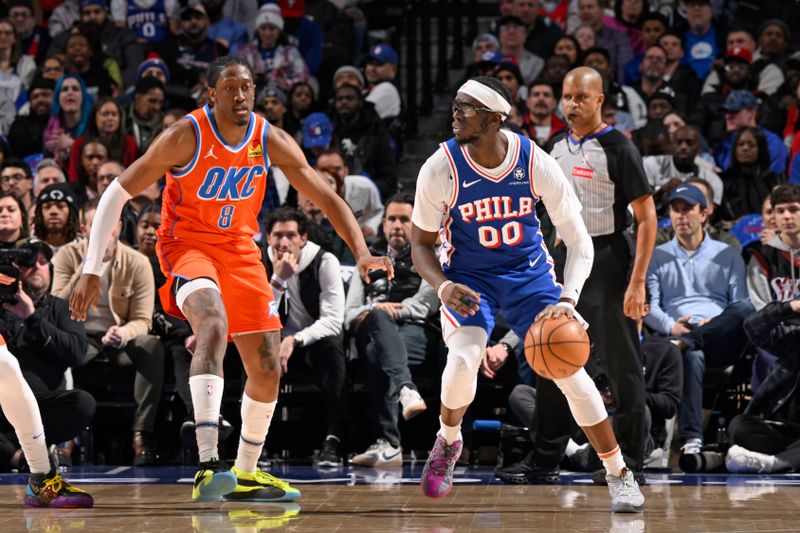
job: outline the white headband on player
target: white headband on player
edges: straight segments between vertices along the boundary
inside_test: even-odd
[[[503,96],[493,89],[481,83],[474,80],[469,80],[458,89],[458,93],[462,93],[474,98],[489,109],[495,112],[508,116],[511,110],[511,105]]]

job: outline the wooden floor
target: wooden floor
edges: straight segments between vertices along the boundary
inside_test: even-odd
[[[444,500],[430,500],[421,495],[418,486],[410,484],[348,486],[313,484],[300,486],[303,494],[298,502],[290,504],[248,504],[236,503],[196,504],[189,500],[190,487],[186,484],[82,485],[95,496],[96,508],[88,510],[25,509],[21,504],[24,486],[18,485],[0,485],[0,533],[30,532],[252,532],[269,530],[334,532],[386,532],[409,531],[442,533],[452,531],[599,531],[608,532],[677,531],[681,533],[735,531],[796,531],[800,526],[800,488],[756,482],[744,484],[683,486],[653,485],[645,487],[646,512],[638,515],[616,515],[609,512],[609,498],[606,488],[586,485],[531,486],[487,485],[460,485]]]

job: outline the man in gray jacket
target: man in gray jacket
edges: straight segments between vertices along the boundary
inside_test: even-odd
[[[413,196],[398,193],[386,202],[383,220],[384,242],[378,243],[372,253],[376,255],[387,255],[393,259],[395,275],[393,280],[387,280],[382,272],[371,273],[371,282],[366,285],[354,275],[348,290],[345,317],[346,328],[355,334],[359,357],[364,361],[374,412],[372,418],[376,442],[364,452],[352,458],[350,463],[366,466],[397,465],[403,463],[398,424],[398,400],[401,405],[404,419],[408,420],[426,409],[425,403],[412,381],[409,364],[417,365],[424,361],[426,353],[425,323],[438,307],[438,298],[432,287],[414,270],[410,253],[411,221]]]
[[[298,209],[283,207],[271,212],[267,221],[268,244],[266,265],[283,327],[279,355],[282,373],[295,375],[311,368],[316,373],[322,392],[327,422],[327,432],[318,460],[318,466],[338,466],[342,464],[342,440],[347,412],[347,397],[344,348],[342,334],[345,298],[339,260],[334,255],[321,249],[319,245],[308,240],[308,220]]]

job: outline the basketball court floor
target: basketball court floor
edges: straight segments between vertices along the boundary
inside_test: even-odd
[[[333,532],[426,532],[495,531],[624,532],[658,531],[688,533],[696,532],[791,531],[800,530],[800,475],[758,476],[649,474],[644,492],[648,502],[644,515],[612,515],[606,487],[593,486],[588,475],[563,473],[560,485],[520,486],[499,484],[488,467],[456,469],[456,486],[448,497],[438,501],[423,497],[418,486],[421,462],[401,468],[380,470],[354,467],[321,470],[306,466],[284,466],[271,469],[271,473],[291,481],[303,492],[299,501],[285,504],[195,503],[190,500],[192,468],[77,467],[65,473],[66,477],[95,495],[95,508],[84,510],[31,509],[21,504],[26,476],[0,474],[0,532],[226,532],[247,533],[271,530]]]

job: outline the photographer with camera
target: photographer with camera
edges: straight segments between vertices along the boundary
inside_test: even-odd
[[[3,275],[13,278],[18,276],[19,281],[3,286],[0,293],[3,309],[0,313],[0,330],[9,348],[19,361],[22,373],[33,392],[40,410],[49,444],[71,440],[93,421],[95,410],[95,400],[89,393],[78,389],[65,390],[65,372],[67,368],[77,366],[81,363],[87,348],[87,339],[83,326],[71,319],[67,302],[49,294],[51,278],[50,267],[52,252],[47,244],[36,239],[26,239],[17,243],[17,249],[0,251]],[[16,447],[7,442],[0,444],[0,462],[7,466],[8,452],[14,453]]]
[[[317,375],[321,389],[327,422],[327,432],[318,459],[318,466],[337,466],[342,464],[342,441],[347,413],[347,396],[345,358],[342,331],[345,297],[339,261],[334,255],[321,249],[319,245],[308,240],[308,219],[298,209],[281,207],[269,214],[266,224],[269,245],[264,255],[265,261],[277,307],[270,311],[279,314],[283,325],[279,355],[282,374],[296,375],[312,369]]]
[[[410,247],[413,196],[401,193],[390,198],[386,203],[383,219],[384,241],[377,243],[372,251],[373,255],[387,255],[392,258],[395,270],[394,279],[388,281],[381,271],[371,274],[371,282],[367,284],[354,276],[348,289],[345,319],[346,329],[354,333],[359,355],[364,364],[373,406],[373,431],[376,441],[364,452],[352,458],[351,463],[366,466],[378,466],[403,463],[398,424],[398,401],[404,418],[408,420],[426,409],[426,405],[412,381],[409,363],[417,365],[425,361],[427,341],[425,327],[427,320],[438,308],[438,298],[435,291],[413,268]]]
[[[671,241],[656,247],[647,273],[647,287],[651,295],[651,313],[643,319],[646,325],[660,334],[671,337],[672,342],[683,352],[683,393],[679,414],[680,437],[683,441],[682,454],[698,454],[703,447],[702,406],[703,378],[706,368],[724,368],[736,362],[747,345],[747,339],[742,328],[743,320],[755,310],[748,299],[744,263],[738,251],[723,243],[710,238],[704,228],[708,217],[707,198],[701,190],[692,184],[681,184],[674,189],[668,199],[670,218],[676,236]]]
[[[152,439],[164,376],[164,348],[157,336],[148,334],[151,328],[155,296],[154,278],[148,258],[118,240],[122,225],[121,219],[114,228],[103,257],[103,271],[100,277],[100,292],[98,304],[89,308],[85,326],[90,346],[85,354],[84,365],[95,359],[105,360],[112,366],[122,368],[136,367],[133,395],[136,406],[133,424],[132,446],[135,466],[149,465],[156,462]],[[59,297],[68,297],[81,275],[98,199],[94,199],[82,208],[85,240],[72,242],[62,247],[54,259],[54,277],[52,293]],[[80,381],[80,369],[76,373],[76,382]]]

